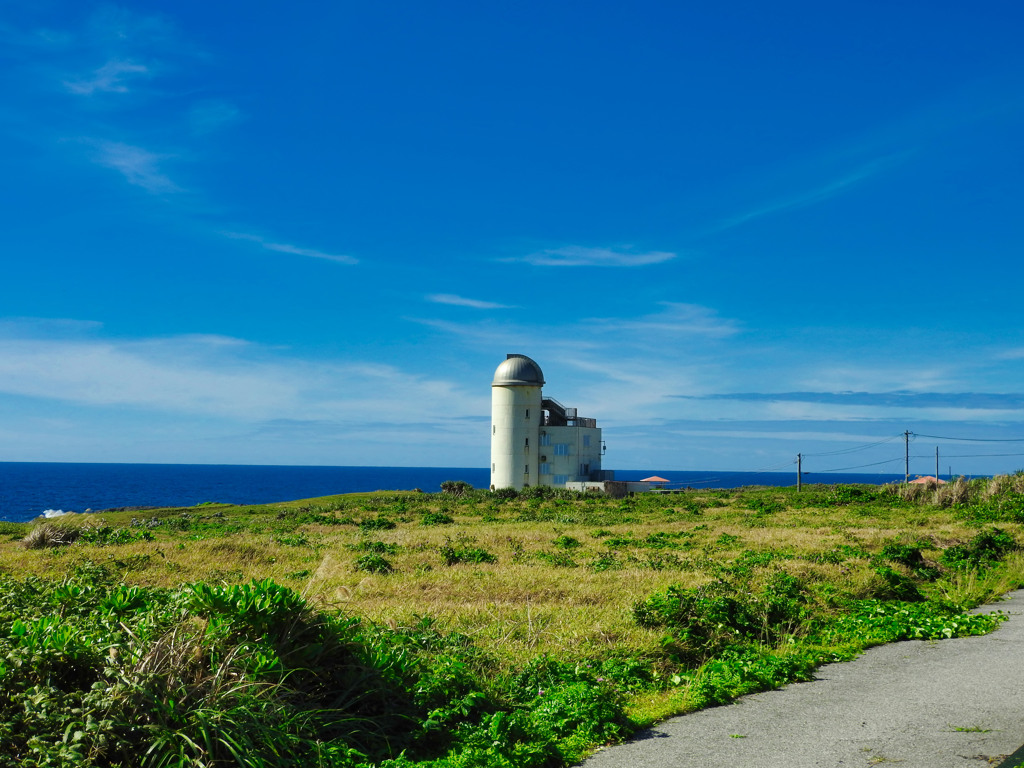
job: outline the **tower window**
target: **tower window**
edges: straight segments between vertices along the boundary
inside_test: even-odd
[[[527,463],[524,468],[524,474],[528,475],[529,473],[529,466]]]
[[[541,446],[551,446],[551,437],[548,433],[543,433],[540,437],[540,442]]]
[[[496,425],[492,425],[492,435],[496,434]]]
[[[529,437],[525,438],[525,446],[528,447],[529,447]]]
[[[565,443],[560,443],[554,445],[554,454],[560,456],[566,456],[570,455],[569,448],[569,444]]]
[[[528,419],[530,418],[530,410],[528,409],[526,409],[525,414],[525,418]]]

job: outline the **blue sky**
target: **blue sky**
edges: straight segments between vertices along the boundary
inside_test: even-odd
[[[937,445],[943,473],[992,473],[1024,468],[1024,215],[1024,7],[1013,0],[985,2],[472,3],[468,2],[104,3],[38,0],[0,3],[0,116],[3,211],[0,232],[0,460],[443,466],[486,466],[491,375],[508,351],[528,354],[542,365],[550,395],[600,421],[611,468],[752,470],[787,466],[802,452],[805,470],[902,471],[903,432],[914,431],[912,473],[932,472]]]

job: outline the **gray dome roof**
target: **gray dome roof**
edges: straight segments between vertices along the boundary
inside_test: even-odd
[[[515,354],[508,354],[507,359],[498,366],[491,386],[541,386],[545,383],[542,371],[537,363],[525,355]]]

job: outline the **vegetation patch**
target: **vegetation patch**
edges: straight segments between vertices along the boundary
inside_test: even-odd
[[[972,615],[965,609],[1024,584],[1020,511],[1024,475],[926,490],[857,486],[691,491],[617,499],[538,488],[493,493],[455,484],[434,493],[377,492],[265,505],[104,512],[102,521],[75,516],[0,529],[0,620],[0,766],[184,766],[319,766],[329,768],[560,768],[661,718],[810,677],[819,664],[851,658],[870,645],[904,639],[941,639],[990,632],[1005,615]]]

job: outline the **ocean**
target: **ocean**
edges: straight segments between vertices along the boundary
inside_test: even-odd
[[[482,489],[489,484],[488,468],[283,466],[0,462],[0,520],[27,521],[39,516],[127,507],[191,506],[205,502],[248,504],[270,503],[353,492],[418,489],[436,493],[444,480],[460,480]],[[648,470],[616,470],[617,480],[638,480],[655,474],[670,481],[669,488],[733,488],[752,485],[787,486],[796,485],[796,472],[772,473]],[[903,480],[903,475],[858,474],[842,473],[812,475],[804,473],[804,483],[858,483],[881,484]]]

